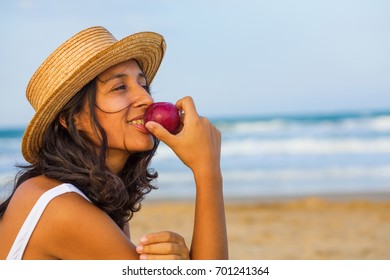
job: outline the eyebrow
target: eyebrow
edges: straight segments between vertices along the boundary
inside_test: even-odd
[[[107,79],[105,80],[101,80],[98,76],[97,80],[103,83],[106,83],[115,79],[116,79],[128,76],[127,74],[121,73],[117,73],[119,74],[115,74],[111,76]],[[137,79],[139,78],[143,78],[145,79],[147,84],[148,84],[147,79],[144,73],[142,72],[140,72],[137,77]]]

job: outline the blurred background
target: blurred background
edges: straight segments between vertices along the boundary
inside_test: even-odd
[[[58,0],[1,0],[0,5],[0,78],[2,100],[0,104],[0,182],[3,187],[11,181],[17,169],[13,165],[24,162],[20,151],[20,140],[33,112],[25,97],[25,89],[33,72],[55,48],[81,29],[97,25],[105,26],[118,39],[138,31],[154,31],[162,34],[167,42],[167,53],[151,88],[156,101],[175,101],[188,94],[194,97],[199,113],[210,118],[223,133],[222,159],[226,197],[276,197],[316,195],[390,193],[390,30],[390,2],[383,0],[274,1],[196,0],[187,1],[171,0],[142,1]],[[190,173],[166,146],[161,145],[152,165],[161,174],[156,184],[160,188],[149,196],[155,199],[192,197],[195,191]],[[0,197],[5,195],[5,188],[1,188]]]

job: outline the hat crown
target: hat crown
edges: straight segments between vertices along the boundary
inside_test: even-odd
[[[98,26],[86,29],[78,33],[65,42],[52,53],[42,64],[36,71],[32,77],[27,87],[26,94],[28,100],[36,112],[50,97],[54,93],[58,93],[59,87],[63,86],[64,82],[76,74],[78,66],[82,65],[103,50],[117,41],[115,37],[107,30],[103,27]]]

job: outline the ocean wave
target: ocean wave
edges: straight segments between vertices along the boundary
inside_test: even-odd
[[[11,193],[13,188],[14,178],[14,174],[6,173],[0,173],[0,203],[4,201]]]
[[[266,169],[240,170],[229,170],[223,171],[224,182],[257,182],[266,180],[283,181],[325,180],[336,179],[356,179],[360,178],[373,179],[390,179],[390,165],[386,165],[382,166],[369,167],[363,166],[333,167],[309,169],[311,168],[299,169],[274,169],[270,170]],[[190,172],[176,172],[166,171],[160,173],[158,181],[162,183],[193,183],[193,177]]]
[[[0,138],[0,143],[1,151],[11,150],[15,150],[16,151],[21,149],[21,139],[19,138]]]
[[[233,140],[225,141],[222,146],[222,156],[265,155],[277,155],[281,154],[292,155],[310,155],[317,154],[321,155],[326,154],[377,154],[390,153],[390,138],[368,139],[358,139],[354,138],[348,139],[327,139],[305,138],[294,138],[290,139],[279,139],[269,140],[255,139]]]
[[[369,121],[369,127],[371,127],[373,131],[388,132],[390,131],[390,116],[381,116],[383,117],[378,117],[373,119]]]
[[[319,169],[287,169],[265,170],[236,170],[224,172],[224,180],[229,181],[242,181],[240,182],[251,181],[253,182],[266,180],[287,181],[291,181],[318,180],[316,181],[335,179],[356,179],[360,178],[373,179],[380,179],[378,178],[390,179],[390,166],[379,166],[375,167],[357,166],[350,166],[348,167],[331,167]]]
[[[228,123],[222,124],[217,127],[223,131],[221,132],[235,133],[240,134],[267,133],[280,131],[284,130],[288,127],[292,127],[292,124],[286,121],[280,120],[270,120],[266,121],[243,122],[234,122],[230,124]]]
[[[358,192],[381,191],[390,191],[390,165],[384,165],[373,167],[359,166],[316,168],[277,169],[227,170],[223,170],[224,191],[225,195],[233,197],[242,195],[255,197],[266,194],[270,195],[297,194],[299,193],[303,195],[311,193]],[[192,175],[186,172],[176,172],[166,171],[161,173],[156,183],[159,188],[159,195],[164,195],[167,197],[172,197],[177,195],[188,196],[194,195],[195,190],[195,186]]]
[[[340,138],[342,139],[332,138],[327,139],[319,138],[299,138],[277,139],[266,139],[250,138],[226,140],[222,142],[221,156],[226,159],[232,157],[250,157],[262,155],[268,156],[273,155],[289,156],[332,155],[363,155],[390,154],[390,137],[384,138],[365,139],[355,138]],[[172,150],[162,142],[153,161],[157,162],[175,158],[177,157]]]
[[[313,133],[320,134],[348,134],[352,133],[363,134],[390,133],[390,115],[381,115],[379,116],[368,116],[337,118],[306,118],[302,119],[290,118],[279,118],[259,120],[253,120],[249,121],[239,120],[227,122],[217,122],[216,125],[222,132],[227,134],[246,135],[275,134],[281,133],[285,135],[288,134]]]
[[[302,194],[334,192],[359,192],[381,190],[386,191],[390,191],[390,165],[383,165],[381,166],[360,166],[313,168],[260,169],[258,168],[247,170],[223,170],[224,186],[224,192],[227,197],[234,197],[242,195],[254,197],[264,195]],[[168,198],[179,197],[194,197],[195,193],[195,185],[192,173],[188,170],[184,171],[161,171],[157,180],[153,183],[159,187],[158,192],[152,192],[152,197],[160,198],[164,197]],[[4,173],[0,175],[0,202],[7,197],[12,189],[13,178],[12,174]]]

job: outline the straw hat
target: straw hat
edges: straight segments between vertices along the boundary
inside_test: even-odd
[[[161,35],[150,32],[143,32],[134,34],[117,41],[109,31],[102,27],[91,27],[76,34],[59,47],[46,59],[33,75],[27,87],[26,96],[36,113],[27,127],[22,140],[22,152],[25,159],[31,163],[35,163],[42,144],[44,133],[68,101],[91,80],[108,68],[126,60],[133,59],[137,60],[149,83],[152,81],[161,63],[166,47],[164,39]]]

